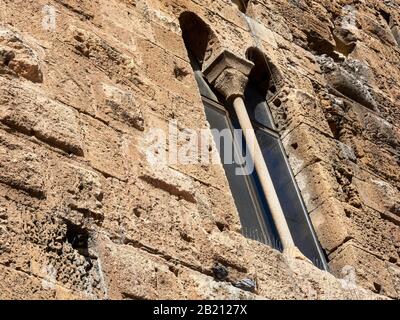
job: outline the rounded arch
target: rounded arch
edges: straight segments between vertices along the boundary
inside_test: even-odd
[[[250,0],[232,0],[232,4],[233,2],[238,8],[241,12],[246,13],[249,1]]]
[[[197,59],[197,61],[201,67],[217,50],[220,46],[219,41],[216,35],[212,30],[209,25],[204,22],[199,16],[192,12],[183,12],[179,18],[180,25],[182,32],[182,36],[184,40],[187,51],[193,56]]]
[[[255,66],[253,68],[249,76],[249,82],[252,86],[256,87],[259,92],[268,99],[276,94],[281,88],[283,84],[283,78],[282,74],[278,68],[271,60],[271,59],[258,48],[256,47],[251,47],[246,51],[246,55],[247,59],[253,62]]]

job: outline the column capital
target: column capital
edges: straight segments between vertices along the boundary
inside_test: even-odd
[[[244,95],[244,91],[248,81],[248,76],[255,65],[251,62],[242,58],[229,51],[226,50],[203,66],[203,73],[209,82],[209,83],[213,85],[215,89],[225,97],[227,101],[233,101],[234,98]]]

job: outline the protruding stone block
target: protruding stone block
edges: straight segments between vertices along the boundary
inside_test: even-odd
[[[0,73],[11,73],[36,83],[40,83],[43,82],[43,76],[40,64],[39,56],[34,44],[29,43],[16,31],[8,28],[0,27]]]

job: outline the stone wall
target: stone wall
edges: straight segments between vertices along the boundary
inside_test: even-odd
[[[229,0],[0,0],[0,299],[158,299],[212,299],[363,299],[400,298],[400,187],[399,166],[400,126],[400,2],[396,0],[381,1],[311,0],[249,0],[246,16]],[[212,29],[221,47],[244,57],[247,48],[258,47],[282,75],[270,104],[291,164],[319,239],[328,257],[332,274],[321,271],[306,261],[292,258],[241,235],[239,218],[221,164],[154,166],[147,155],[149,133],[153,127],[168,131],[169,121],[177,121],[179,130],[208,128],[203,107],[182,37],[179,18],[183,12],[193,12]],[[248,282],[256,284],[254,289],[245,287]],[[216,148],[210,148],[210,154],[216,156]]]

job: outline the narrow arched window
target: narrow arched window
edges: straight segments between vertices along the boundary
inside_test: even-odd
[[[212,129],[218,132],[229,130],[231,134],[223,136],[224,142],[216,141],[216,143],[240,218],[243,234],[247,237],[268,244],[277,249],[282,249],[282,245],[264,193],[260,183],[260,178],[255,170],[246,173],[243,165],[246,161],[243,154],[245,141],[240,139],[240,144],[235,138],[236,129],[241,129],[234,108],[208,82],[202,71],[203,64],[213,53],[218,45],[216,37],[204,22],[192,13],[183,14],[180,20],[184,40],[203,102],[207,119]],[[244,94],[245,105],[252,124],[266,164],[269,171],[287,223],[295,244],[303,254],[321,268],[326,269],[326,260],[317,240],[291,170],[279,136],[274,124],[267,101],[277,93],[279,81],[276,68],[268,63],[264,55],[258,49],[249,49],[247,58],[254,63]],[[232,150],[239,161],[231,162],[224,161],[227,152]]]
[[[275,126],[267,101],[275,100],[281,80],[281,76],[273,64],[269,63],[265,55],[258,49],[253,48],[248,50],[247,56],[255,65],[249,77],[249,81],[245,93],[245,103],[266,163],[270,173],[288,225],[295,244],[301,251],[305,255],[321,267],[326,268],[326,260],[323,252],[317,239],[290,166],[278,132]]]

